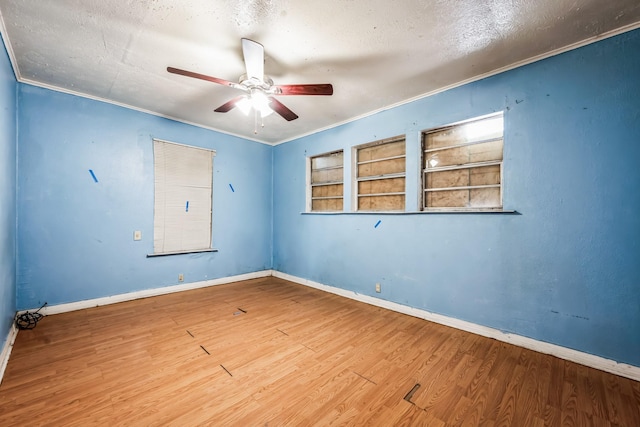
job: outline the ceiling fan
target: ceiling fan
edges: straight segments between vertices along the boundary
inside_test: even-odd
[[[333,95],[333,88],[331,84],[308,84],[274,85],[273,80],[264,73],[264,46],[250,39],[242,38],[242,49],[247,73],[241,76],[238,83],[172,67],[167,68],[167,72],[213,82],[244,91],[243,95],[233,98],[213,111],[225,114],[236,106],[246,114],[253,109],[257,121],[258,116],[262,118],[274,111],[288,121],[298,119],[297,115],[273,96],[283,95]]]

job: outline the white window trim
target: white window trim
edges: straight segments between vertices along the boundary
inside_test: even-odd
[[[343,207],[344,205],[344,149],[339,149],[321,153],[307,156],[306,161],[306,172],[305,170],[306,178],[305,186],[306,192],[306,201],[305,212],[310,213],[335,213],[342,212],[344,209],[333,211],[312,211],[312,204],[313,200],[328,199],[339,199],[343,200]],[[312,160],[315,158],[329,155],[337,153],[343,153],[343,165],[339,167],[325,168],[328,169],[334,169],[343,168],[343,173],[342,180],[317,184],[311,184],[312,174]],[[312,186],[336,185],[337,184],[343,184],[343,196],[313,197],[312,194]]]
[[[406,177],[406,135],[396,135],[396,136],[363,144],[351,147],[352,165],[351,169],[352,197],[351,204],[352,208],[352,212],[365,213],[402,213],[406,207],[406,202],[402,210],[383,211],[367,210],[358,210],[358,198],[385,195],[404,195],[406,199],[406,181],[405,183],[405,192],[377,194],[370,194],[358,195],[358,183],[362,181],[380,180],[385,179]],[[387,160],[397,159],[395,158],[405,158],[405,171],[401,173],[388,174],[375,176],[361,177],[357,177],[358,165],[372,163]],[[405,141],[405,155],[392,156],[371,161],[358,162],[358,150],[388,143],[398,142],[399,141]]]
[[[502,138],[489,138],[468,143],[458,144],[428,150],[424,148],[424,135],[428,133],[436,132],[441,130],[496,117],[504,117],[504,111],[484,115],[438,127],[424,130],[420,132],[420,185],[421,187],[419,205],[422,213],[485,213],[489,212],[504,213],[516,213],[516,210],[504,210],[504,124]],[[436,168],[424,168],[424,158],[426,153],[467,146],[496,141],[503,140],[503,160],[469,163],[462,165],[453,165]],[[425,181],[426,173],[448,170],[453,170],[486,166],[500,165],[500,184],[496,185],[471,186],[463,187],[447,188],[427,189]],[[433,191],[445,191],[458,189],[461,190],[475,188],[492,188],[500,187],[500,207],[494,207],[481,208],[473,207],[429,207],[425,206],[426,193]]]

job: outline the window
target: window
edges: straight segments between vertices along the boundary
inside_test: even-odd
[[[154,139],[154,176],[155,188],[154,211],[154,255],[163,255],[181,253],[212,251],[212,203],[213,159],[215,151],[178,144]]]
[[[307,211],[343,211],[343,150],[312,157],[309,160],[310,169],[309,178],[309,193]]]
[[[401,211],[405,209],[405,179],[406,161],[405,157],[406,151],[405,138],[403,136],[380,141],[355,148],[355,210],[362,211]]]
[[[503,115],[500,114],[476,120],[461,123],[430,131],[424,132],[422,140],[423,154],[422,168],[423,172],[423,210],[497,210],[502,208],[503,122]]]

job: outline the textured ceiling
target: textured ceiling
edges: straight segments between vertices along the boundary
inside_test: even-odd
[[[100,99],[263,142],[276,143],[324,129],[437,90],[530,60],[612,31],[636,28],[640,20],[640,3],[636,0],[347,0],[304,1],[298,0],[193,0],[188,2],[173,0],[0,0],[3,34],[19,81]],[[166,72],[168,65],[236,82],[244,71],[240,38],[250,38],[265,45],[265,72],[278,84],[311,83],[333,83],[334,96],[279,96],[279,100],[299,115],[299,119],[289,122],[274,113],[264,119],[264,126],[255,136],[253,120],[235,109],[227,113],[216,113],[212,110],[241,93],[235,89]]]

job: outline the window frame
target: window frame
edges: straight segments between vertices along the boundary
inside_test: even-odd
[[[420,175],[421,187],[419,204],[421,211],[427,213],[432,212],[436,213],[457,212],[505,212],[504,207],[504,113],[502,111],[481,116],[439,127],[421,131],[420,136]],[[470,124],[476,122],[498,118],[502,118],[501,136],[475,140],[470,142],[456,144],[430,149],[426,149],[426,135]],[[425,168],[427,153],[452,149],[488,143],[502,140],[502,159],[477,162],[467,162],[462,164],[452,165],[436,168]],[[497,165],[500,169],[499,174],[499,184],[492,184],[472,186],[446,187],[440,187],[433,189],[427,189],[427,173],[485,167]],[[427,207],[427,192],[440,191],[472,190],[482,188],[499,188],[499,206],[483,207]]]
[[[388,212],[399,213],[406,212],[407,196],[407,184],[406,180],[407,172],[407,148],[406,135],[402,134],[352,147],[352,180],[352,212],[371,213]],[[383,174],[379,175],[363,177],[358,176],[359,165],[376,163],[391,160],[398,159],[404,158],[404,171],[400,173]],[[400,192],[377,193],[365,194],[359,194],[359,183],[367,181],[376,181],[395,178],[404,178],[404,191]],[[359,150],[394,143],[401,141],[404,143],[404,154],[392,156],[384,157],[378,159],[359,162],[358,159]],[[378,210],[372,209],[359,209],[359,197],[395,196],[400,195],[404,197],[404,204],[401,209],[382,209]]]
[[[344,149],[339,149],[311,156],[307,156],[306,169],[306,207],[305,211],[309,213],[329,213],[344,212],[344,206]],[[325,168],[319,168],[314,170],[329,170],[342,169],[341,180],[339,181],[330,181],[313,184],[312,181],[313,171],[313,160],[318,158],[329,157],[336,154],[342,154],[342,162],[341,166],[333,166]],[[325,196],[313,197],[313,187],[316,186],[316,187],[332,185],[338,185],[338,184],[342,185],[342,196]],[[339,199],[342,201],[340,209],[336,210],[313,210],[313,200],[320,200],[322,199]]]

